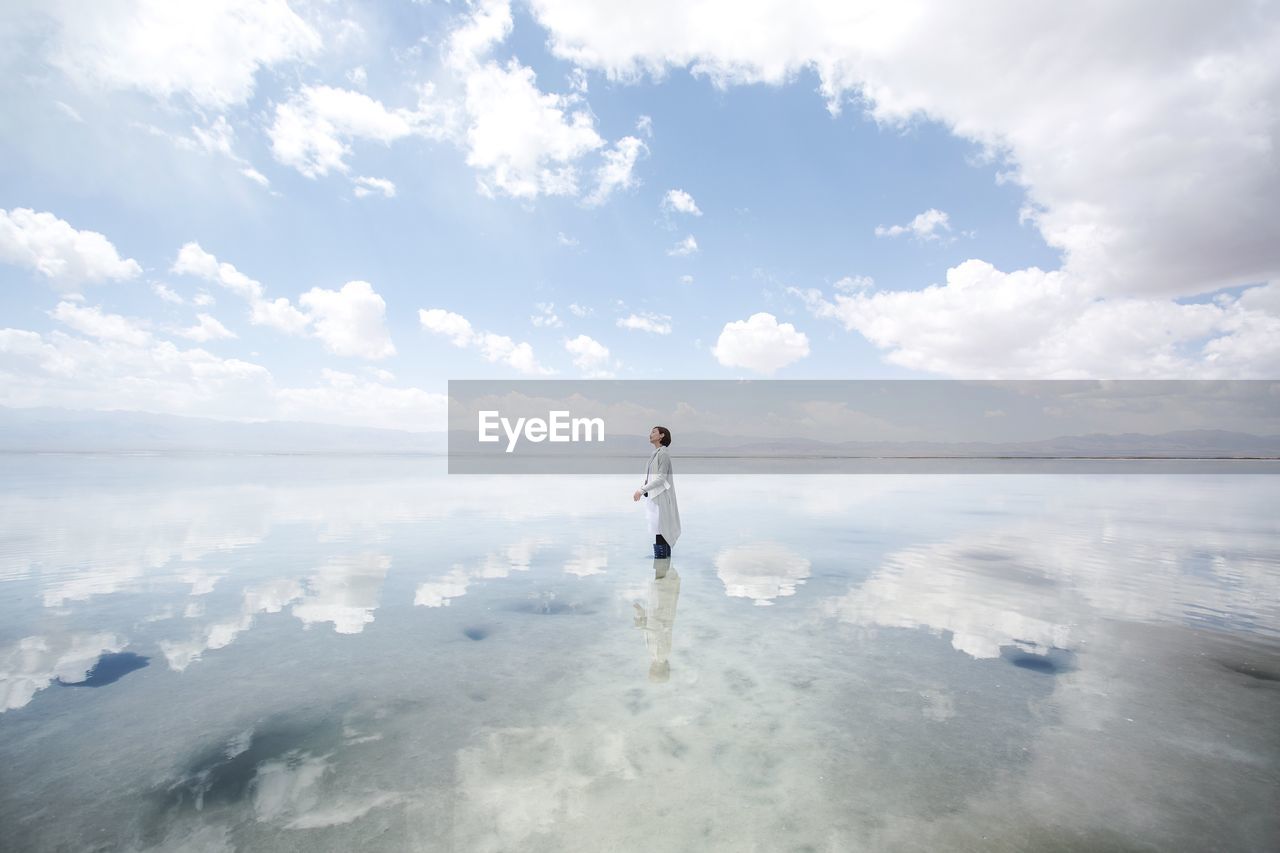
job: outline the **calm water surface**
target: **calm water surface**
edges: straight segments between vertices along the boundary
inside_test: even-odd
[[[467,851],[1266,850],[1280,849],[1280,478],[1263,475],[684,476],[676,475],[685,531],[670,563],[653,561],[630,477],[449,477],[438,458],[0,457],[0,846],[5,850],[463,850]]]

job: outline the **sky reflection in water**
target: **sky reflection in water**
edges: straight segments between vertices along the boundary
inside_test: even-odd
[[[1077,849],[1148,844],[1164,849],[1270,849],[1280,837],[1272,806],[1280,796],[1280,537],[1268,507],[1280,505],[1280,482],[1269,476],[1038,476],[682,477],[678,488],[687,528],[672,561],[654,561],[626,478],[446,477],[440,459],[7,457],[0,502],[0,844],[26,849],[77,848],[109,838],[111,849],[349,849],[363,845],[491,850],[638,849],[659,836],[670,849]],[[81,682],[98,690],[49,690]]]

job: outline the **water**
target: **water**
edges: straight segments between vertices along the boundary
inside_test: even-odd
[[[671,562],[654,564],[630,477],[448,477],[439,458],[11,456],[0,458],[0,842],[4,850],[761,850],[1274,850],[1280,840],[1280,531],[1280,478],[1256,475],[768,476],[676,476],[685,531]]]

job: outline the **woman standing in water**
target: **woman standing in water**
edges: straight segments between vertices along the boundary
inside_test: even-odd
[[[666,427],[656,426],[650,431],[649,440],[655,449],[647,466],[644,485],[633,493],[633,501],[644,499],[650,532],[654,537],[654,559],[671,558],[671,549],[681,534],[681,529],[678,506],[674,489],[671,461],[667,449],[671,443],[671,433]]]

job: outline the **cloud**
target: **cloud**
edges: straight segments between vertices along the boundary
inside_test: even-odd
[[[287,298],[282,297],[272,300],[265,299],[263,286],[240,271],[230,263],[218,261],[216,257],[202,249],[197,242],[189,242],[181,247],[171,271],[177,274],[186,274],[217,283],[245,299],[250,305],[250,321],[256,325],[265,325],[292,335],[304,334],[312,318],[295,308]]]
[[[58,406],[72,409],[145,411],[211,417],[261,418],[272,410],[270,374],[264,367],[233,358],[223,359],[201,349],[182,349],[167,341],[156,340],[130,320],[62,302],[54,316],[87,338],[54,331],[45,335],[20,329],[0,329],[0,404],[13,407]]]
[[[294,168],[307,178],[316,178],[332,171],[346,173],[350,168],[345,159],[352,154],[351,141],[368,140],[388,145],[405,137],[445,138],[449,118],[447,105],[434,103],[432,86],[424,86],[420,91],[418,110],[390,109],[364,93],[321,85],[305,86],[287,102],[277,105],[272,125],[268,130],[273,155],[278,162]]]
[[[81,333],[100,340],[138,347],[145,346],[152,341],[152,337],[141,322],[115,314],[104,314],[99,307],[86,307],[63,301],[59,303],[51,314],[53,318]]]
[[[691,235],[685,236],[685,238],[668,250],[667,255],[675,257],[688,256],[698,251],[698,245],[696,239]]]
[[[253,167],[245,165],[240,170],[241,174],[257,183],[261,186],[265,188],[270,186],[270,182],[263,174]]]
[[[920,371],[961,378],[1223,378],[1270,377],[1280,372],[1280,320],[1273,311],[1277,284],[1251,288],[1238,297],[1224,296],[1213,303],[1183,304],[1167,300],[1117,297],[1099,298],[1094,290],[1065,271],[1045,272],[1035,268],[1005,273],[982,261],[970,260],[948,270],[945,283],[916,291],[834,293],[829,299],[818,290],[789,290],[804,300],[814,316],[834,319],[885,351],[889,362]]]
[[[465,71],[477,67],[495,46],[505,41],[514,27],[509,1],[505,0],[480,0],[473,5],[474,10],[462,26],[456,28],[450,33],[445,52],[447,64],[456,70]]]
[[[779,369],[807,356],[810,350],[807,336],[789,323],[778,323],[774,315],[760,311],[744,321],[733,321],[725,325],[712,352],[719,363],[727,367],[742,367],[770,376]]]
[[[0,713],[26,706],[38,692],[49,687],[57,679],[71,683],[83,681],[96,664],[103,653],[119,652],[128,643],[114,634],[101,633],[92,635],[74,634],[51,639],[41,636],[28,636],[0,651]]]
[[[235,358],[221,358],[199,348],[187,349],[150,337],[132,321],[67,303],[60,319],[86,337],[55,331],[46,335],[19,329],[0,329],[0,405],[21,408],[48,406],[101,411],[127,410],[246,421],[271,419],[405,430],[415,432],[445,429],[446,395],[416,388],[391,386],[387,374],[368,379],[324,368],[316,386],[277,387],[267,368]]]
[[[686,285],[690,285],[694,283],[694,276],[686,274],[680,277],[680,282]]]
[[[662,201],[661,208],[666,211],[698,216],[702,216],[702,212],[691,195],[683,190],[679,189],[672,189],[667,192]]]
[[[856,275],[854,276],[846,276],[836,281],[833,285],[836,290],[851,293],[869,289],[873,287],[875,283],[873,277]]]
[[[941,238],[939,231],[950,231],[949,217],[947,213],[932,208],[917,215],[906,225],[876,226],[874,232],[877,237],[895,237],[910,233],[918,240],[931,241]]]
[[[329,351],[337,355],[377,360],[394,355],[396,351],[385,324],[385,302],[367,281],[350,281],[337,291],[314,288],[299,297],[299,303],[308,310],[313,322],[313,331]]]
[[[568,306],[570,311],[575,317],[584,318],[593,314],[593,310],[589,307],[583,306],[576,303],[572,303]]]
[[[468,346],[474,341],[475,334],[469,321],[461,315],[442,309],[420,309],[419,314],[420,323],[426,330],[449,337],[454,345],[460,348]]]
[[[134,259],[121,259],[115,247],[105,236],[97,232],[77,230],[67,222],[48,212],[37,212],[27,208],[16,208],[9,211],[0,209],[0,261],[32,269],[44,277],[56,289],[67,291],[78,289],[82,284],[131,279],[142,273],[141,266]]]
[[[166,139],[182,150],[202,154],[225,157],[238,167],[237,171],[265,188],[269,188],[271,182],[244,158],[238,155],[234,150],[235,131],[225,117],[220,115],[205,126],[191,125],[191,136],[171,132],[155,125],[143,124],[136,125],[152,135]]]
[[[50,61],[86,88],[137,89],[163,100],[180,94],[205,109],[224,109],[247,102],[253,94],[255,77],[260,69],[311,57],[321,46],[320,36],[282,0],[226,0],[216,3],[175,3],[168,0],[136,0],[123,9],[119,3],[85,3],[63,0],[45,7],[57,27],[50,49]]]
[[[185,304],[185,300],[178,294],[162,282],[152,282],[152,291],[162,300],[169,303],[178,305]]]
[[[233,339],[237,336],[209,314],[199,313],[197,317],[197,324],[177,332],[182,337],[199,342],[206,342],[210,340],[225,339]]]
[[[555,307],[553,303],[537,303],[535,307],[538,313],[530,317],[531,323],[536,327],[545,327],[550,328],[563,326],[563,322],[555,313]]]
[[[564,342],[565,349],[573,356],[573,364],[588,378],[607,378],[613,375],[607,368],[609,363],[610,353],[609,349],[599,342],[586,335],[580,335],[573,339]]]
[[[726,596],[750,598],[756,606],[770,606],[775,598],[795,595],[798,586],[810,577],[811,561],[778,542],[755,542],[745,545],[723,548],[716,554],[714,561],[718,576],[724,585]]]
[[[287,420],[357,426],[373,426],[417,432],[441,430],[445,429],[446,395],[413,387],[392,387],[389,378],[380,377],[374,382],[349,373],[327,369],[321,371],[322,381],[314,387],[281,388],[276,395],[278,417]]]
[[[386,198],[393,198],[396,194],[396,186],[391,180],[364,176],[355,178],[356,187],[353,191],[357,198],[363,198],[375,193],[380,193]]]
[[[578,193],[576,161],[605,145],[595,129],[590,112],[577,108],[579,97],[543,93],[537,88],[535,72],[513,60],[503,67],[491,61],[468,72],[465,83],[465,107],[468,122],[465,133],[466,163],[479,171],[479,189],[489,196],[501,193],[517,198],[531,199],[541,195],[574,195]]]
[[[597,188],[584,200],[588,206],[597,206],[604,203],[615,190],[633,188],[640,184],[633,174],[633,170],[639,156],[648,152],[647,146],[636,137],[628,136],[619,140],[612,149],[604,153],[604,162],[597,171]]]
[[[377,554],[364,554],[331,558],[307,580],[307,590],[303,598],[292,606],[291,613],[306,625],[328,622],[332,623],[335,631],[341,634],[360,634],[366,625],[373,622],[383,583],[391,564],[390,556]]]
[[[670,316],[646,312],[634,313],[618,320],[616,324],[619,328],[623,328],[642,331],[662,335],[669,335],[672,329]]]
[[[566,247],[576,247],[579,245],[579,241],[575,238],[568,236],[563,232],[557,232],[557,241],[559,245]]]
[[[921,119],[937,121],[962,138],[977,143],[1027,195],[1027,215],[1049,244],[1063,252],[1070,271],[1113,294],[1182,296],[1280,277],[1280,241],[1274,240],[1274,223],[1280,219],[1280,171],[1274,167],[1274,121],[1280,89],[1280,67],[1274,60],[1280,21],[1269,5],[1246,2],[1183,5],[1162,15],[1159,30],[1151,28],[1151,8],[1142,4],[1097,4],[1084,9],[1064,6],[1045,11],[1007,0],[976,16],[963,7],[911,0],[880,8],[838,2],[762,0],[745,16],[738,4],[723,0],[665,6],[662,14],[629,3],[531,0],[532,14],[547,31],[552,52],[561,59],[621,81],[687,68],[721,86],[762,82],[781,84],[813,72],[832,112],[851,102],[862,105],[878,123],[901,127]]]
[[[469,321],[463,316],[443,309],[419,309],[419,320],[425,330],[449,337],[452,343],[459,348],[476,348],[487,361],[504,363],[523,373],[534,375],[545,375],[555,372],[541,366],[534,356],[531,345],[526,342],[517,343],[508,337],[490,332],[476,332]]]

